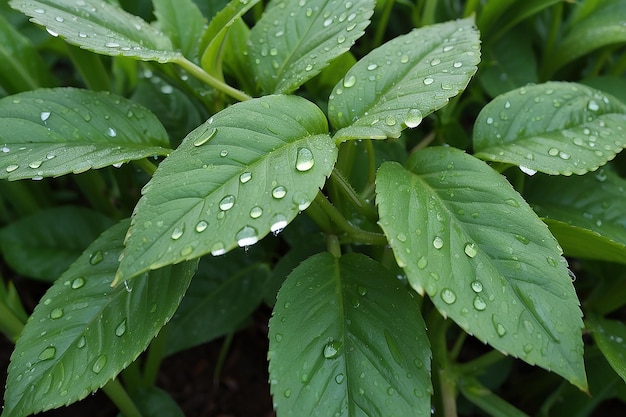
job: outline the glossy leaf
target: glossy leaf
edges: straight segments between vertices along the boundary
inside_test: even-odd
[[[537,214],[544,219],[568,256],[614,262],[626,263],[626,181],[608,168],[601,168],[597,171],[580,177],[567,178],[557,177],[537,176],[528,181],[525,190],[525,196]]]
[[[259,0],[250,0],[246,1],[232,0],[229,4],[214,16],[202,37],[201,43],[201,47],[203,51],[201,61],[203,67],[209,74],[223,79],[222,68],[222,55],[225,51],[225,40],[232,26],[250,9],[257,4]],[[240,53],[237,57],[241,59]]]
[[[417,126],[424,117],[446,105],[450,99],[464,90],[473,74],[480,59],[479,35],[471,18],[416,29],[408,34],[397,37],[371,52],[354,65],[335,87],[329,99],[328,107],[331,124],[338,131],[335,136],[336,140],[367,138],[382,139],[388,137],[396,138],[404,128]]]
[[[159,31],[140,18],[125,11],[118,6],[102,1],[86,0],[10,0],[10,6],[31,17],[30,21],[44,27],[53,36],[61,36],[69,43],[100,54],[113,56],[120,55],[142,60],[155,60],[161,63],[170,62],[182,58],[181,53],[174,50],[170,39]]]
[[[11,25],[1,14],[0,16],[0,86],[10,94],[14,94],[20,92],[37,88],[46,82],[49,77],[46,67],[31,41],[16,30]]]
[[[626,105],[610,95],[579,84],[558,82],[547,83],[520,88],[497,97],[482,109],[474,126],[474,144],[475,156],[481,159],[518,165],[528,172],[538,171],[553,175],[583,174],[605,164],[626,146]]]
[[[577,297],[569,276],[566,262],[556,241],[545,225],[505,179],[482,162],[457,149],[437,147],[418,151],[407,162],[407,170],[395,162],[385,162],[379,170],[376,183],[380,222],[399,265],[405,269],[410,285],[422,294],[426,292],[441,313],[452,318],[461,328],[497,349],[557,373],[582,389],[587,388],[583,365],[582,320]]]
[[[250,246],[270,232],[277,233],[313,200],[335,163],[337,149],[328,134],[326,120],[319,108],[302,98],[294,96],[268,96],[233,105],[217,114],[187,136],[179,148],[161,163],[152,179],[143,190],[143,196],[136,207],[117,279],[127,279],[147,270],[193,258],[209,253],[216,255],[222,254],[238,246]]]
[[[76,173],[155,155],[169,154],[167,134],[156,117],[146,109],[124,98],[105,92],[95,92],[71,88],[57,88],[31,91],[0,99],[0,179],[38,179],[72,173]]]
[[[502,0],[498,1],[485,3],[478,20],[480,31],[487,41],[494,39],[499,39],[499,35],[507,31],[534,14],[553,5],[563,1],[564,0],[527,0],[522,2],[513,0]]]
[[[424,324],[415,301],[397,279],[379,264],[360,254],[349,254],[337,259],[326,252],[309,258],[291,273],[280,290],[270,323],[270,337],[269,360],[270,384],[278,417],[313,415],[316,410],[324,410],[324,415],[347,416],[430,416],[430,352]]]
[[[598,347],[617,374],[626,382],[626,326],[623,322],[615,320],[611,320],[598,317],[589,317],[586,322],[592,333],[595,341]]]
[[[23,416],[69,404],[85,397],[114,377],[141,353],[163,325],[169,320],[180,301],[195,271],[196,262],[189,262],[155,271],[136,279],[126,289],[123,284],[111,289],[110,285],[118,265],[123,236],[130,222],[124,221],[104,232],[55,283],[46,293],[32,315],[17,343],[9,367],[3,417]]]
[[[101,214],[84,208],[67,206],[47,209],[13,222],[0,230],[0,249],[5,260],[12,269],[21,275],[51,282],[59,278],[62,274],[98,236],[102,232],[113,224],[111,220]]]
[[[593,2],[597,5],[594,10],[583,18],[571,23],[555,49],[553,55],[548,57],[546,74],[551,74],[563,66],[599,48],[609,45],[617,44],[626,42],[626,27],[623,22],[626,14],[626,3],[621,0],[605,0],[598,2]]]
[[[346,52],[363,34],[374,11],[375,0],[356,0],[348,1],[332,0],[286,1],[282,0],[270,2],[263,16],[251,30],[248,50],[251,66],[254,70],[256,80],[266,93],[289,93],[316,75],[334,59]]]
[[[204,17],[196,4],[193,0],[153,0],[154,9],[154,13],[161,29],[171,40],[173,47],[187,57],[194,60],[198,55],[198,39],[204,31]]]
[[[269,274],[268,266],[258,262],[254,263],[246,262],[247,255],[241,251],[230,253],[223,257],[211,259],[201,263],[187,294],[169,325],[166,354],[171,354],[212,340],[235,330],[261,303]]]

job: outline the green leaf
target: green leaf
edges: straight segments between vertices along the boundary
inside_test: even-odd
[[[258,262],[251,264],[245,261],[247,254],[239,251],[230,253],[223,257],[202,263],[184,299],[169,325],[166,354],[172,354],[209,341],[233,331],[258,307],[262,300],[269,273],[267,265]]]
[[[528,417],[528,415],[515,407],[511,404],[495,394],[484,386],[476,379],[464,377],[459,379],[459,388],[464,397],[481,409],[485,411],[490,415],[496,417]]]
[[[201,59],[202,66],[208,73],[221,79],[223,78],[222,69],[222,55],[225,51],[225,42],[228,34],[232,26],[236,23],[240,21],[241,16],[258,3],[259,0],[244,1],[236,0],[232,0],[226,7],[216,14],[202,36],[201,45],[203,52]],[[241,57],[242,54],[237,51],[238,58],[244,60],[245,56]]]
[[[312,201],[332,170],[337,156],[337,149],[327,133],[327,124],[323,113],[311,102],[297,96],[267,96],[233,105],[217,114],[187,136],[179,148],[161,163],[152,179],[143,189],[143,196],[136,207],[117,279],[127,279],[147,270],[209,254],[220,255],[238,246],[250,246],[270,232],[277,233]]]
[[[555,4],[562,2],[564,0],[527,0],[522,2],[513,0],[499,1],[486,3],[479,18],[479,27],[483,36],[487,42],[492,40],[499,39],[499,36],[534,14]],[[494,24],[498,26],[493,30]]]
[[[193,59],[198,56],[198,39],[204,30],[205,19],[195,2],[191,0],[153,0],[154,9],[154,13],[157,18],[160,27],[167,35],[175,48],[188,58]]]
[[[280,291],[269,326],[270,345],[268,354],[271,390],[278,417],[313,415],[316,410],[324,410],[324,415],[345,416],[430,416],[430,350],[424,324],[416,302],[398,280],[379,264],[360,254],[352,253],[337,259],[326,252],[309,258],[290,274]]]
[[[581,83],[593,88],[600,90],[613,95],[621,101],[621,102],[626,104],[626,78],[622,78],[615,76],[610,76],[601,76],[582,80]]]
[[[9,94],[13,94],[23,91],[35,89],[46,83],[49,77],[46,67],[34,46],[29,39],[25,37],[12,27],[4,17],[0,14],[0,84]]]
[[[548,77],[563,66],[587,54],[596,49],[609,45],[622,43],[626,42],[626,30],[624,24],[624,17],[626,13],[626,3],[621,0],[606,0],[593,3],[598,6],[593,11],[581,19],[571,23],[560,41],[555,48],[553,55],[548,57],[546,73]]]
[[[416,127],[424,117],[446,105],[451,97],[455,96],[465,88],[474,73],[480,60],[479,35],[472,18],[417,28],[408,34],[397,37],[371,52],[354,65],[335,87],[329,99],[328,107],[331,124],[335,129],[340,129],[335,136],[339,140],[366,138],[382,139],[388,137],[398,137],[405,127]]]
[[[124,98],[105,92],[96,92],[71,88],[57,88],[31,91],[0,99],[0,179],[38,179],[72,173],[76,173],[155,155],[166,155],[170,152],[167,134],[156,117],[146,109]]]
[[[23,416],[69,404],[85,397],[114,377],[140,354],[159,330],[173,314],[190,282],[196,267],[196,262],[190,262],[152,272],[134,280],[132,285],[111,288],[110,284],[119,263],[118,259],[123,245],[122,240],[129,222],[123,221],[103,233],[55,283],[46,293],[36,308],[16,344],[9,368],[2,417]]]
[[[41,26],[45,26],[47,31],[54,36],[61,36],[69,43],[100,54],[115,56],[119,55],[147,61],[155,60],[161,63],[171,62],[182,58],[180,52],[174,51],[171,40],[161,32],[140,18],[128,13],[119,7],[103,1],[89,0],[9,0],[10,6],[31,17],[30,21]]]
[[[616,262],[626,263],[626,180],[622,179],[612,169],[600,168],[597,172],[570,178],[559,177],[537,176],[526,182],[525,196],[537,214],[543,218],[563,248],[567,256]]]
[[[173,417],[185,417],[184,413],[180,407],[170,395],[169,393],[155,386],[150,386],[148,387],[138,387],[136,392],[133,392],[131,395],[135,403],[139,408],[143,417],[160,417],[164,416]]]
[[[67,206],[47,209],[21,219],[14,222],[0,230],[0,247],[5,260],[13,270],[21,275],[51,282],[57,279],[104,230],[111,226],[113,222],[106,217],[98,213],[84,208]]]
[[[583,174],[605,164],[626,146],[626,105],[611,96],[580,84],[559,82],[547,83],[520,88],[497,97],[482,109],[474,126],[474,144],[475,156],[484,160],[508,163],[520,166],[526,172],[531,173],[538,171],[553,175]]]
[[[617,374],[626,382],[626,326],[622,321],[611,320],[592,316],[587,318],[586,323],[592,332],[594,340],[598,347]]]
[[[418,151],[408,160],[406,169],[394,162],[385,162],[379,170],[376,183],[380,222],[398,263],[405,270],[410,284],[422,295],[425,290],[442,315],[451,317],[461,328],[497,349],[557,373],[582,389],[587,388],[583,362],[582,323],[578,300],[558,244],[545,225],[505,179],[482,162],[455,148],[434,147]]]
[[[311,0],[307,1],[274,1],[269,4],[263,16],[251,30],[248,50],[251,66],[255,72],[255,79],[266,93],[289,93],[316,75],[334,59],[350,49],[357,39],[361,37],[369,23],[375,7],[375,0],[365,0],[342,1],[336,0]]]

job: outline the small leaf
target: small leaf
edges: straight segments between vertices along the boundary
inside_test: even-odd
[[[153,0],[154,9],[154,13],[162,30],[168,35],[171,40],[174,47],[182,52],[182,54],[191,59],[198,57],[198,39],[204,31],[204,17],[196,4],[193,0]]]
[[[626,145],[626,105],[615,98],[588,87],[576,83],[550,82],[521,88],[497,97],[482,109],[474,126],[474,148],[476,157],[485,160],[515,164],[527,170],[543,172],[552,175],[582,174],[596,169],[615,157]]]
[[[350,49],[357,39],[362,36],[374,11],[375,1],[366,0],[341,1],[337,0],[303,0],[299,1],[275,1],[270,3],[263,16],[251,30],[249,44],[250,65],[254,70],[256,79],[264,91],[270,93],[290,93],[316,75],[334,59]]]
[[[162,63],[175,61],[182,58],[180,52],[175,52],[169,38],[140,18],[128,13],[119,7],[103,1],[89,0],[10,0],[8,5],[31,17],[31,22],[44,26],[49,33],[54,36],[62,36],[69,43],[100,54],[113,56],[120,55],[148,61],[155,60]]]
[[[169,393],[155,386],[150,386],[148,387],[132,387],[137,390],[131,394],[133,400],[140,410],[142,417],[160,417],[164,416],[173,417],[185,417],[184,413],[180,407]]]
[[[152,272],[134,280],[132,285],[111,288],[111,282],[119,261],[123,237],[129,222],[123,221],[103,233],[55,283],[46,293],[34,311],[15,347],[9,367],[3,417],[24,416],[69,404],[81,399],[114,377],[140,354],[159,330],[173,314],[189,284],[197,263],[190,262]]]
[[[594,316],[587,318],[586,323],[591,330],[595,341],[598,347],[617,374],[626,382],[626,325],[620,321],[606,319]]]
[[[567,266],[556,241],[545,225],[505,179],[482,162],[455,148],[434,147],[415,152],[407,163],[408,170],[393,162],[385,162],[378,171],[376,183],[380,222],[399,265],[404,268],[410,284],[422,295],[425,291],[442,314],[451,317],[460,327],[499,350],[558,373],[583,390],[587,387],[583,362],[582,321],[577,297],[569,276]]]
[[[511,404],[495,394],[480,383],[477,379],[473,378],[464,377],[459,379],[459,388],[464,397],[468,399],[472,403],[492,416],[503,417],[528,417],[528,415],[518,409]]]
[[[52,282],[58,278],[103,231],[112,225],[112,221],[99,213],[80,207],[73,207],[67,206],[47,209],[16,221],[0,230],[0,246],[4,259],[15,272],[28,277]]]
[[[251,246],[270,232],[277,233],[313,200],[334,166],[338,150],[327,133],[326,119],[319,108],[302,98],[294,96],[267,96],[233,105],[217,114],[187,136],[179,148],[161,163],[152,179],[143,189],[143,196],[136,207],[119,272],[119,279],[127,279],[147,270],[209,254],[220,255],[238,246]]]
[[[0,99],[0,179],[38,179],[72,173],[76,173],[155,155],[165,155],[169,154],[167,134],[156,117],[146,109],[124,98],[105,92],[96,92],[71,88],[57,88],[31,91]]]
[[[430,416],[430,350],[424,324],[415,301],[397,279],[379,264],[360,254],[352,253],[337,259],[325,252],[309,258],[291,273],[281,288],[270,323],[269,367],[271,388],[278,417],[313,415],[316,410],[324,410],[324,415],[345,416],[367,415]]]
[[[573,178],[538,176],[529,179],[525,188],[525,196],[537,214],[543,218],[563,248],[567,256],[616,262],[626,263],[626,181],[608,168],[601,168],[596,172]]]
[[[246,261],[247,254],[241,251],[228,253],[225,257],[213,259],[209,262],[201,262],[199,270],[190,286],[189,290],[169,325],[166,355],[172,354],[209,341],[233,331],[261,304],[269,272],[267,265],[258,262],[251,264]]]
[[[335,136],[339,140],[366,138],[382,139],[388,137],[398,137],[404,128],[417,126],[423,118],[447,104],[450,98],[464,90],[475,71],[480,60],[479,35],[471,18],[416,29],[408,34],[397,37],[371,52],[354,65],[335,87],[329,99],[328,107],[331,124],[338,131]]]

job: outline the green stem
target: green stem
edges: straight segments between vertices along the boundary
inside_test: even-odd
[[[552,57],[559,31],[562,25],[562,21],[563,7],[562,3],[558,3],[553,7],[554,12],[552,16],[552,20],[550,26],[545,43],[543,58],[543,68],[539,71],[541,80],[548,80],[555,70],[550,68],[554,63],[550,58]]]
[[[338,190],[341,190],[342,194],[347,197],[354,207],[370,221],[376,222],[378,217],[376,211],[369,205],[365,203],[348,182],[346,178],[337,170],[333,169],[331,176],[331,181],[334,183]]]
[[[625,75],[626,71],[626,54],[622,54],[618,59],[617,61],[610,70],[609,74],[612,75],[619,77],[620,76]]]
[[[385,31],[387,27],[393,6],[395,2],[394,0],[386,0],[382,13],[378,22],[376,26],[376,32],[374,38],[374,47],[378,47],[383,43]]]
[[[245,93],[239,90],[234,88],[212,76],[206,72],[200,67],[195,64],[184,57],[181,58],[174,61],[192,75],[203,82],[221,92],[239,101],[245,101],[252,98]]]
[[[339,240],[337,236],[338,235],[328,235],[327,238],[327,246],[328,252],[332,254],[334,257],[339,258],[341,257],[341,248]]]
[[[487,367],[492,365],[500,361],[506,357],[500,352],[496,350],[493,350],[469,362],[457,365],[456,368],[458,374],[467,375],[475,374],[483,370]]]
[[[142,158],[144,159],[133,161],[134,164],[138,166],[148,174],[151,176],[153,176],[157,168],[157,166],[151,162],[146,158]]]
[[[358,228],[349,223],[338,209],[330,203],[322,193],[318,193],[314,201],[321,207],[331,220],[338,227],[352,238],[356,242],[364,244],[377,245],[386,245],[388,242],[384,234],[365,231]]]
[[[69,56],[75,68],[76,68],[88,89],[96,91],[111,91],[111,84],[109,76],[109,73],[103,64],[101,56],[86,50],[66,44],[66,48]]]
[[[426,0],[422,15],[422,19],[421,23],[423,27],[424,26],[431,25],[435,23],[436,19],[435,19],[438,0]]]
[[[15,342],[21,333],[24,326],[24,324],[3,301],[0,304],[0,329],[11,341]]]
[[[368,184],[374,184],[375,182],[376,168],[376,164],[375,153],[373,145],[372,140],[366,140],[365,143],[368,155]]]
[[[213,376],[213,385],[216,389],[219,385],[219,381],[221,376],[221,372],[226,359],[226,357],[231,346],[234,336],[234,332],[229,332],[226,336],[220,350],[219,355],[217,359],[216,366]]]
[[[333,233],[333,227],[330,220],[328,216],[315,200],[314,200],[310,206],[306,209],[305,213],[319,226],[321,230],[327,233]]]
[[[142,415],[120,382],[116,379],[111,379],[102,389],[105,393],[112,401],[120,411],[124,417],[142,417]]]
[[[478,0],[468,0],[465,6],[463,14],[463,17],[466,18],[470,16],[475,13],[479,2]]]
[[[151,386],[155,383],[164,355],[167,340],[168,326],[164,326],[156,338],[151,342],[145,363],[143,379],[144,386]]]
[[[446,343],[446,334],[451,322],[443,318],[434,307],[427,316],[427,327],[429,330],[428,335],[431,342],[433,361],[433,368],[432,372],[435,391],[433,401],[437,416],[441,415],[447,417],[456,417],[456,385],[454,376],[451,371]]]

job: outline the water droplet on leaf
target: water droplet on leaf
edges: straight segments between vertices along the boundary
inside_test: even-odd
[[[332,359],[336,358],[339,354],[342,346],[342,343],[339,341],[331,341],[324,346],[323,352],[323,356],[327,359]]]
[[[103,355],[98,356],[98,357],[95,361],[92,366],[92,371],[97,374],[99,374],[103,369],[106,365],[107,361],[107,356],[103,354]]]
[[[296,169],[301,172],[309,171],[314,165],[314,161],[313,154],[310,149],[306,148],[307,147],[303,147],[298,149],[296,159]]]

